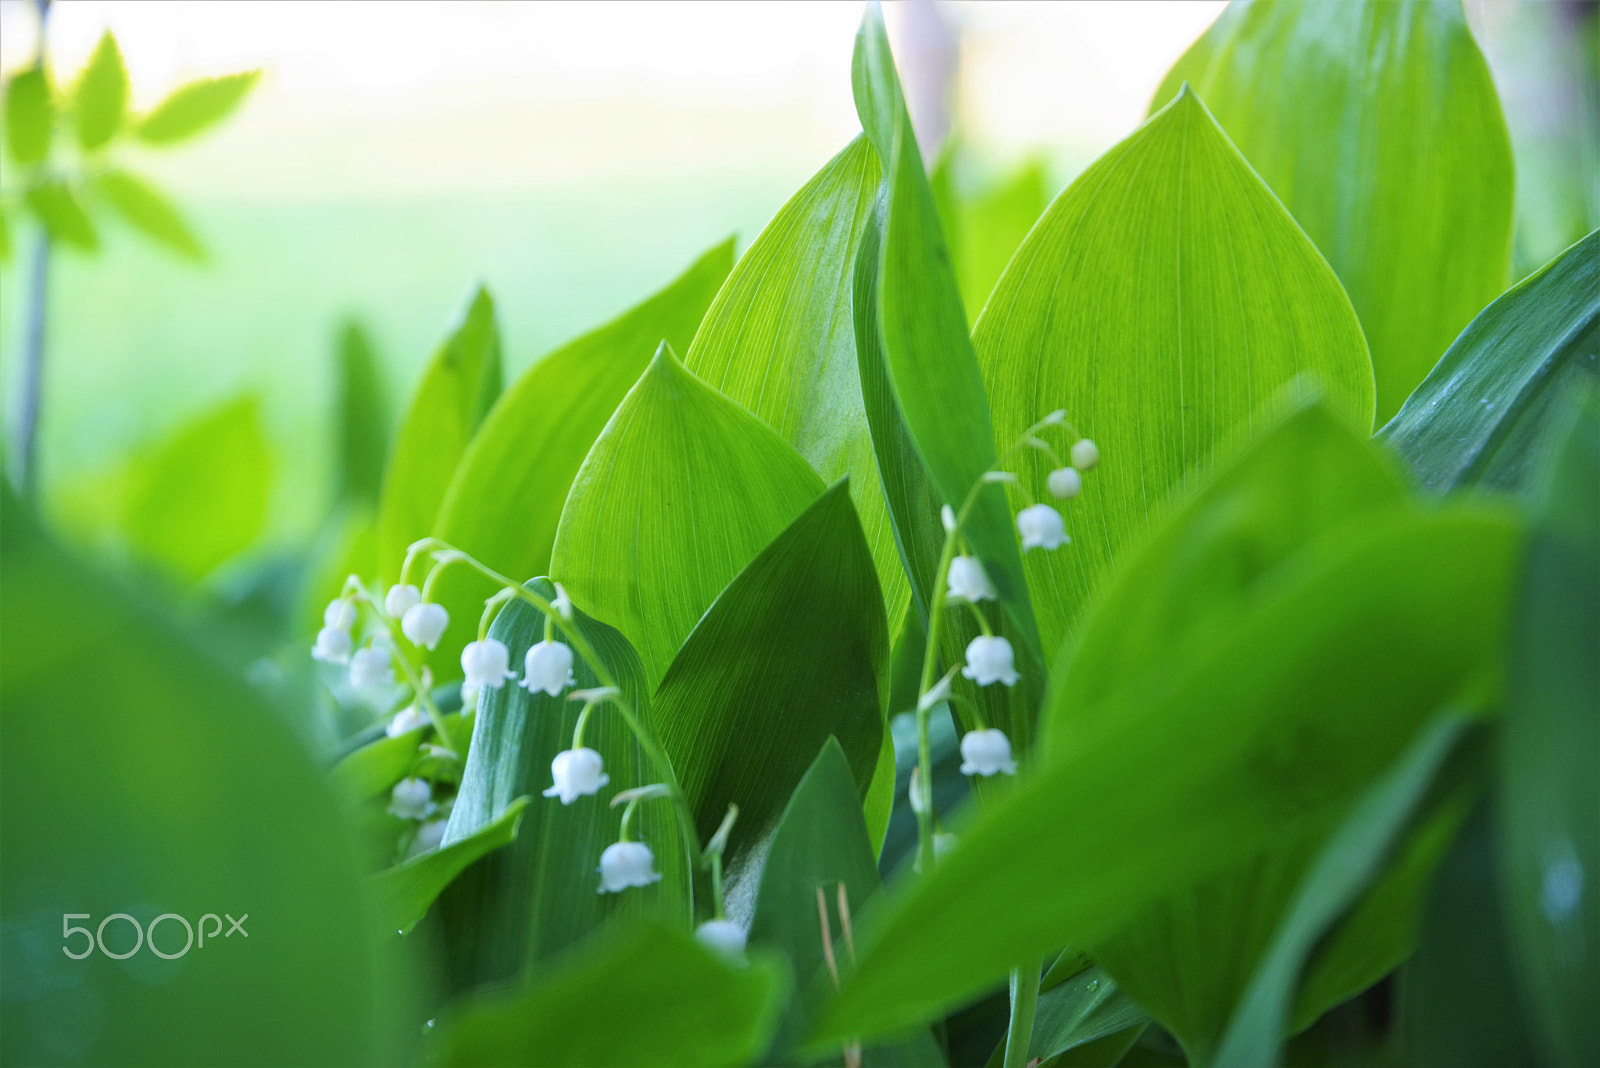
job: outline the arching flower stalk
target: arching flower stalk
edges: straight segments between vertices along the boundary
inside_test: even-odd
[[[670,789],[660,783],[619,792],[611,801],[611,806],[626,804],[621,819],[618,841],[603,850],[597,870],[600,876],[599,893],[616,893],[632,887],[644,887],[660,880],[663,875],[654,869],[654,854],[648,845],[630,840],[629,825],[634,812],[641,801],[653,798],[670,796]]]
[[[697,927],[695,935],[698,940],[731,962],[743,963],[747,935],[743,927],[726,916],[723,883],[723,858],[730,833],[738,815],[738,806],[730,804],[723,821],[706,846],[702,856],[702,864],[709,868],[711,875],[714,916]]]

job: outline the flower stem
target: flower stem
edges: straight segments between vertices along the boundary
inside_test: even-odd
[[[1041,963],[1036,961],[1012,970],[1010,981],[1011,1006],[1003,1064],[1004,1068],[1022,1068],[1027,1064],[1029,1046],[1034,1023],[1040,986]]]

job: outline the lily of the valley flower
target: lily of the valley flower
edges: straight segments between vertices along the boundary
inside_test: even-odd
[[[1087,471],[1093,469],[1099,461],[1099,453],[1096,444],[1088,438],[1081,438],[1071,446],[1070,455],[1072,466],[1080,471]]]
[[[936,832],[933,837],[934,856],[936,860],[943,859],[958,843],[957,835],[946,832]]]
[[[980,729],[970,731],[962,737],[959,747],[964,761],[959,770],[964,775],[990,776],[1001,773],[1015,775],[1016,769],[1009,740],[1002,730],[994,729]]]
[[[490,638],[468,643],[461,655],[461,663],[465,677],[463,687],[471,687],[475,692],[485,688],[498,689],[512,674],[509,670],[509,651],[503,643],[496,639]]]
[[[424,820],[435,811],[437,806],[431,799],[432,787],[428,781],[418,778],[406,778],[397,783],[392,791],[388,812],[400,819]]]
[[[941,523],[944,529],[948,533],[954,533],[957,528],[957,517],[953,509],[950,505],[946,504],[941,507]]]
[[[571,805],[578,797],[592,795],[609,782],[609,776],[603,772],[603,761],[600,753],[588,748],[576,748],[558,753],[553,760],[551,767],[554,784],[543,792],[544,797],[558,797],[563,805]]]
[[[413,703],[395,715],[386,726],[385,732],[388,737],[396,737],[418,729],[428,724],[429,720],[426,714],[421,710],[417,704]]]
[[[950,598],[976,602],[988,599],[995,599],[997,595],[980,561],[973,556],[958,556],[951,560],[948,575],[948,594]]]
[[[419,828],[407,852],[408,859],[436,851],[441,845],[448,822],[446,818],[425,821]]]
[[[974,681],[981,686],[999,682],[1012,687],[1020,678],[1014,668],[1014,655],[1009,641],[1003,637],[981,635],[972,639],[966,650],[966,666],[962,668],[963,676]]]
[[[349,662],[352,643],[351,635],[348,630],[335,626],[325,626],[319,631],[311,654],[314,659],[322,662],[334,664],[343,664]]]
[[[542,691],[551,696],[558,696],[565,687],[575,682],[572,671],[573,659],[572,650],[564,644],[547,640],[531,645],[525,656],[524,676],[521,683],[530,693]]]
[[[421,591],[413,584],[397,584],[390,587],[386,594],[384,603],[386,612],[391,618],[402,619],[410,609],[421,602]]]
[[[356,608],[353,602],[344,598],[339,598],[332,601],[326,606],[324,614],[324,627],[349,631],[356,619]]]
[[[741,964],[744,960],[744,951],[746,943],[746,932],[739,924],[727,919],[712,919],[699,925],[695,932],[696,939],[730,962]]]
[[[1047,478],[1047,485],[1051,494],[1058,499],[1070,499],[1076,497],[1082,490],[1082,479],[1078,470],[1072,467],[1063,467],[1050,472]]]
[[[1024,551],[1035,548],[1052,550],[1070,541],[1065,531],[1064,520],[1058,511],[1047,504],[1040,503],[1027,507],[1018,513],[1016,522],[1022,541]]]
[[[449,622],[448,612],[443,606],[435,603],[416,603],[406,610],[401,618],[402,633],[414,644],[431,650],[436,647]]]
[[[367,647],[356,651],[352,656],[350,662],[350,685],[359,690],[384,688],[392,684],[393,676],[390,667],[390,655],[387,649],[379,647]]]
[[[663,876],[653,869],[654,857],[649,847],[641,842],[619,841],[607,847],[602,853],[597,871],[601,875],[599,893],[616,893],[631,887],[644,887],[660,880]]]
[[[569,596],[561,583],[555,581],[554,586],[556,596],[551,600],[551,605],[564,620],[573,620],[573,606]]]

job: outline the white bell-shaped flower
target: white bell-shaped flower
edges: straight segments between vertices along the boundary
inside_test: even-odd
[[[941,506],[941,523],[944,530],[948,533],[954,533],[957,528],[957,517],[955,512],[950,505],[946,504]]]
[[[497,689],[513,674],[509,670],[509,652],[506,646],[497,639],[490,638],[468,643],[461,655],[461,663],[465,677],[464,687],[472,687],[475,693],[485,688]]]
[[[325,607],[324,618],[324,627],[349,631],[356,619],[356,607],[352,601],[344,598],[340,598],[332,601]]]
[[[449,622],[448,612],[443,606],[435,603],[419,603],[410,607],[401,618],[402,634],[415,645],[431,650],[436,647]]]
[[[388,737],[397,737],[418,729],[429,723],[429,718],[417,704],[413,703],[394,715],[386,726],[385,732]]]
[[[398,818],[422,820],[432,814],[438,806],[431,800],[432,787],[428,781],[420,778],[405,778],[395,785],[391,793],[391,801],[387,811]]]
[[[436,851],[441,845],[449,819],[441,818],[427,821],[420,826],[407,852],[407,860],[412,858]]]
[[[349,662],[352,643],[350,631],[334,626],[326,626],[319,631],[311,654],[314,659],[322,662],[334,664],[343,664]]]
[[[951,561],[948,573],[948,594],[950,598],[976,602],[997,597],[996,593],[980,561],[973,556],[958,556]]]
[[[1070,499],[1076,497],[1082,490],[1082,479],[1079,471],[1072,467],[1063,467],[1050,472],[1047,478],[1047,485],[1051,494],[1058,499]]]
[[[619,892],[631,887],[642,887],[661,880],[662,875],[654,870],[653,853],[647,845],[639,842],[617,842],[603,850],[597,870],[601,878],[599,893]]]
[[[1072,466],[1080,471],[1087,471],[1092,469],[1099,463],[1099,453],[1096,444],[1088,438],[1081,438],[1071,446],[1070,457]]]
[[[542,691],[551,696],[558,696],[565,687],[574,684],[572,650],[563,643],[545,640],[530,646],[525,656],[524,675],[521,683],[530,693]]]
[[[743,963],[746,943],[746,932],[739,924],[727,919],[713,919],[700,924],[695,931],[696,939],[725,959],[733,963]]]
[[[972,639],[966,650],[966,666],[962,668],[963,676],[974,681],[980,686],[1000,682],[1008,686],[1014,685],[1019,677],[1014,668],[1013,648],[1005,637],[981,635]]]
[[[1024,551],[1036,548],[1052,550],[1070,541],[1065,531],[1063,518],[1057,510],[1046,504],[1040,503],[1027,507],[1018,513],[1016,521]]]
[[[942,860],[959,843],[956,835],[946,832],[936,832],[933,837],[933,844],[935,859]]]
[[[359,690],[378,689],[393,685],[393,676],[390,667],[390,655],[387,649],[379,647],[365,647],[354,652],[351,657],[349,678],[351,686]]]
[[[992,729],[971,730],[961,738],[960,746],[963,762],[959,771],[964,775],[990,776],[1001,773],[1015,775],[1016,767],[1009,740],[1002,730]]]
[[[397,584],[391,586],[385,596],[385,611],[391,618],[400,619],[413,607],[421,602],[421,591],[413,584]]]
[[[554,785],[542,792],[544,797],[558,797],[563,805],[571,805],[578,797],[592,795],[609,782],[609,776],[603,772],[603,759],[597,751],[585,747],[559,752],[553,760],[551,767]]]

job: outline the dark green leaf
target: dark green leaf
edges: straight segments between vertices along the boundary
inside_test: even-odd
[[[1091,966],[1039,995],[1028,1057],[1044,1060],[1068,1050],[1147,1023],[1149,1016],[1121,991],[1103,969]]]
[[[1555,400],[1600,380],[1600,231],[1595,231],[1496,300],[1472,321],[1397,415],[1380,433],[1409,463],[1424,487],[1437,493],[1468,483],[1513,489],[1526,482]]]
[[[74,108],[79,144],[85,150],[93,150],[107,144],[121,127],[126,109],[128,93],[128,80],[122,57],[114,36],[108,29],[102,35],[81,76],[76,89]]]
[[[48,80],[43,68],[35,67],[14,76],[6,87],[5,106],[7,146],[13,162],[23,165],[37,163],[46,159],[49,153],[54,117],[54,109]]]
[[[237,108],[259,79],[261,71],[249,71],[213,78],[200,79],[181,86],[164,99],[141,123],[138,130],[140,138],[150,144],[165,145],[188,139],[221,121]]]
[[[66,245],[86,251],[98,250],[99,244],[98,236],[75,189],[63,180],[51,178],[28,188],[25,195],[27,203],[33,214],[43,225],[51,238]]]
[[[148,237],[190,260],[203,261],[206,257],[205,250],[175,205],[162,193],[146,181],[125,171],[107,170],[96,175],[93,180],[95,190],[132,226]]]
[[[390,928],[406,934],[420,921],[439,894],[470,864],[487,854],[508,845],[516,839],[524,811],[531,798],[521,797],[512,801],[498,818],[474,833],[437,850],[408,860],[371,877],[381,915]]]
[[[1388,421],[1466,323],[1507,285],[1511,253],[1513,167],[1510,142],[1491,75],[1456,0],[1352,0],[1323,4],[1258,0],[1233,4],[1173,68],[1154,99],[1165,105],[1186,81],[1203,96],[1230,137],[1317,245],[1342,280],[1365,330],[1376,372],[1378,418]]]
[[[389,421],[387,397],[381,364],[367,333],[358,322],[352,320],[344,324],[339,337],[336,354],[337,455],[338,459],[336,501],[375,507],[379,497],[388,449]]]

